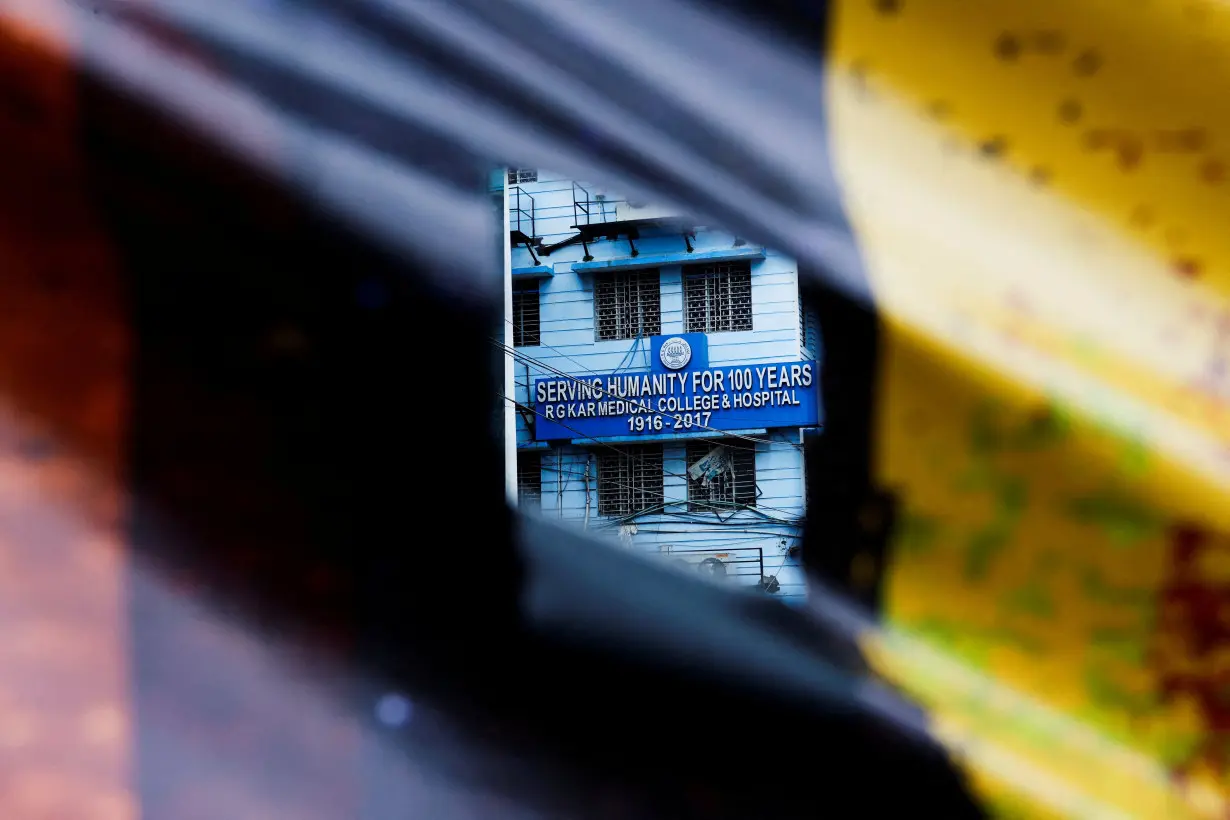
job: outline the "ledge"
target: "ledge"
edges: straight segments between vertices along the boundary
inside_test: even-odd
[[[513,279],[523,279],[546,278],[553,276],[554,272],[552,266],[546,265],[537,265],[539,266],[516,267],[512,268],[511,273]]]
[[[767,256],[763,247],[741,247],[716,250],[698,250],[692,253],[684,251],[660,254],[621,257],[613,259],[588,262],[577,262],[572,264],[572,271],[579,273],[637,269],[673,265],[685,265],[719,261],[750,260],[762,260]]]
[[[609,444],[651,442],[666,442],[689,439],[704,438],[715,439],[738,436],[765,436],[768,432],[766,428],[724,431],[706,430],[693,433],[672,433],[666,434],[601,437],[573,439],[568,443],[579,446],[589,446],[595,444]]]

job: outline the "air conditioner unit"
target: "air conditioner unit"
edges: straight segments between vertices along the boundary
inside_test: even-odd
[[[697,565],[697,570],[701,576],[713,581],[724,582],[729,579],[730,569],[726,561],[714,556],[710,556],[702,559]]]

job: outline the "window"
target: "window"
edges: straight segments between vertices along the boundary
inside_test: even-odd
[[[818,316],[813,309],[805,307],[800,296],[799,308],[800,344],[802,357],[808,359],[819,359],[820,333]]]
[[[540,319],[539,282],[535,280],[518,280],[513,283],[512,321],[513,325],[513,343],[515,347],[536,346],[540,345]]]
[[[684,275],[684,305],[686,332],[751,331],[752,327],[751,275],[749,262],[732,262],[686,268]]]
[[[625,516],[660,507],[664,499],[663,466],[663,454],[661,445],[639,445],[615,449],[605,449],[598,453],[598,511],[600,516]]]
[[[595,335],[598,340],[634,339],[640,336],[658,335],[661,331],[660,273],[655,269],[650,271],[609,274],[600,274],[595,285]]]
[[[517,456],[517,477],[518,505],[523,509],[541,510],[541,452],[518,451]]]
[[[690,511],[703,512],[724,508],[755,506],[757,496],[754,442],[734,440],[721,445],[703,441],[691,441],[687,443],[686,454],[688,469],[688,498]],[[698,462],[711,455],[716,457],[708,477],[694,478],[692,472]]]
[[[513,185],[524,183],[532,183],[538,181],[538,171],[535,169],[508,169],[508,184]]]

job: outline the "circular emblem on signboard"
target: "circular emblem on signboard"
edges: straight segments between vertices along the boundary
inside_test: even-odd
[[[660,350],[660,358],[664,366],[673,370],[678,370],[684,367],[690,362],[692,355],[690,344],[684,339],[680,337],[671,337],[664,342]]]

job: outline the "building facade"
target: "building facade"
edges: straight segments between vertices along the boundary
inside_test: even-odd
[[[493,180],[493,190],[506,191],[512,295],[507,354],[514,364],[506,395],[515,405],[517,499],[522,508],[572,522],[633,549],[659,555],[683,570],[799,602],[805,590],[798,557],[805,502],[803,439],[821,428],[819,327],[800,299],[797,266],[792,259],[731,234],[701,225],[648,203],[631,202],[614,192],[537,170],[511,168]]]

